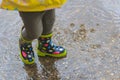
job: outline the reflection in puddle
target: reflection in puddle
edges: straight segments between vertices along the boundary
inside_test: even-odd
[[[28,74],[27,80],[41,80],[41,75],[42,74],[38,73],[37,65],[35,64],[31,65],[25,65],[24,68],[25,69],[27,74]]]
[[[42,80],[60,80],[59,73],[54,63],[55,63],[55,61],[59,60],[56,58],[47,57],[43,58],[45,57],[40,57],[39,60],[42,66],[42,73],[41,71],[42,75]]]
[[[28,76],[27,80],[60,80],[59,73],[54,63],[55,63],[55,61],[59,60],[57,58],[45,57],[39,57],[39,60],[41,64],[40,65],[42,69],[43,70],[38,70],[37,65],[38,64],[29,65],[25,65],[24,68],[26,71],[28,75]]]

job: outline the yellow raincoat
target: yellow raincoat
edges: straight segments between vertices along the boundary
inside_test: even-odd
[[[6,9],[9,10],[15,10],[29,12],[42,11],[51,9],[60,7],[67,1],[65,0],[3,0],[1,6],[0,4],[0,8]]]

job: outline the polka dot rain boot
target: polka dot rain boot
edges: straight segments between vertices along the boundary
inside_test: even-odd
[[[38,41],[39,45],[38,43],[38,49],[37,50],[38,56],[45,56],[58,57],[65,57],[67,53],[66,52],[66,51],[63,47],[54,45],[52,42],[51,38],[52,36],[52,34],[47,34],[49,35],[43,35],[39,37]]]
[[[32,42],[28,41],[24,40],[26,39],[20,38],[24,41],[21,45],[20,43],[20,57],[24,64],[33,64],[34,62],[34,52],[32,46]]]

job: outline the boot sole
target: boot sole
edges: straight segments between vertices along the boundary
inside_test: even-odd
[[[41,51],[37,49],[37,53],[39,57],[51,56],[52,57],[66,57],[67,53],[66,49],[63,53],[59,54],[52,54],[41,52]]]
[[[28,64],[29,65],[34,64],[35,61],[34,58],[32,62],[28,62],[30,61],[24,59],[21,54],[20,52],[20,57],[22,61],[24,64]]]

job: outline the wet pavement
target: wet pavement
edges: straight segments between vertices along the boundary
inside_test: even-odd
[[[0,10],[0,60],[0,80],[120,80],[120,1],[118,0],[68,0],[68,2],[65,6],[60,9],[57,9],[56,14],[56,22],[54,26],[54,33],[53,40],[56,44],[64,46],[67,49],[68,53],[67,57],[59,59],[55,58],[47,57],[40,57],[38,58],[36,54],[36,64],[30,66],[24,65],[21,61],[19,57],[19,53],[18,42],[19,37],[20,29],[23,24],[17,12],[10,11]],[[33,43],[34,47],[34,50],[37,43],[36,39]]]

